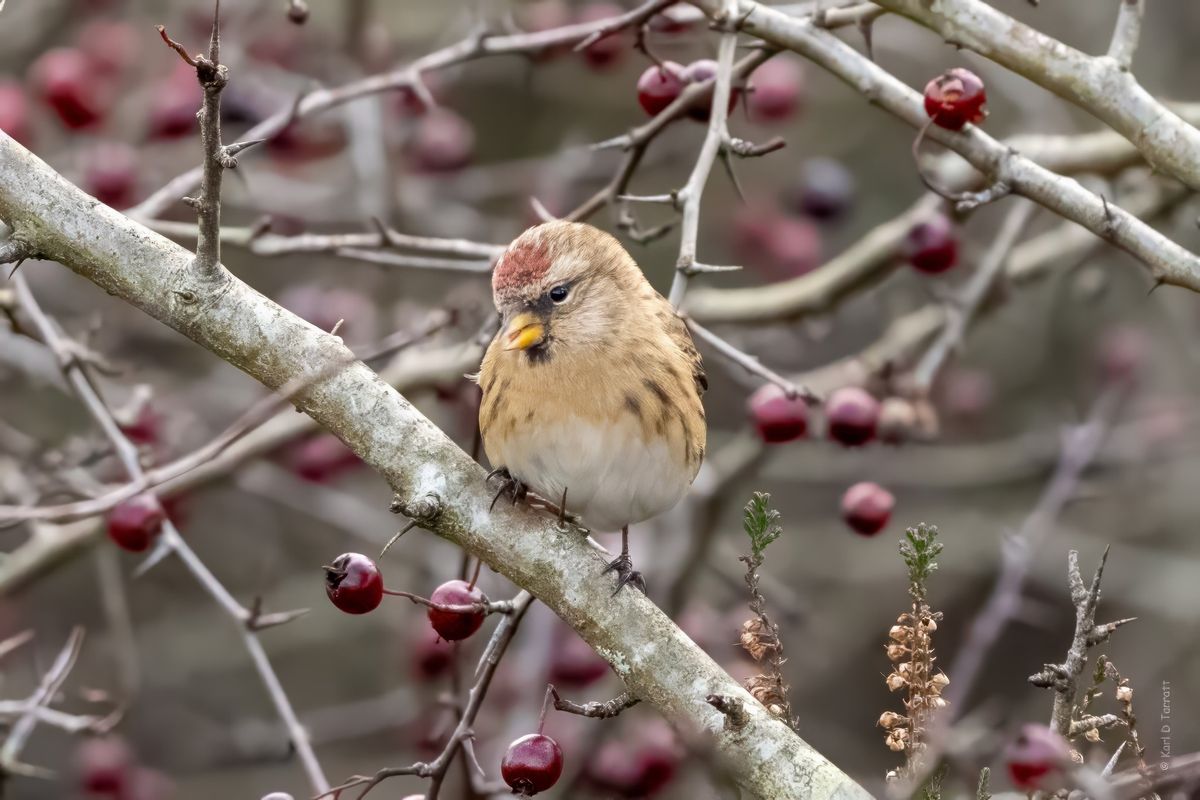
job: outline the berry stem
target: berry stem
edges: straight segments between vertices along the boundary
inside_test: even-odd
[[[542,735],[548,711],[550,704],[551,698],[556,696],[555,688],[553,684],[548,684],[540,713],[537,731],[538,735]]]
[[[469,582],[468,591],[473,590],[475,587],[481,572],[482,563],[482,559],[476,561],[475,569]]]

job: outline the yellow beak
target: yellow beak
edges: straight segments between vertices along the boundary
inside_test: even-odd
[[[532,313],[521,313],[512,319],[504,334],[505,350],[525,350],[542,342],[545,334],[545,325]]]

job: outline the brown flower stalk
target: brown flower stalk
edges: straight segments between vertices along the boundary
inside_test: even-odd
[[[901,543],[900,551],[909,571],[909,592],[912,602],[911,610],[900,614],[890,632],[885,648],[894,670],[884,680],[891,691],[906,691],[904,714],[885,710],[877,723],[887,731],[885,742],[890,749],[906,754],[903,766],[888,773],[887,780],[913,779],[920,773],[926,735],[930,728],[934,712],[948,704],[941,694],[950,681],[944,672],[934,672],[935,656],[931,637],[943,615],[930,609],[927,600],[927,578],[937,566],[936,559],[943,546],[936,542],[937,527],[922,524],[906,530],[906,541]]]
[[[778,626],[769,616],[766,609],[766,601],[759,588],[758,568],[762,565],[764,549],[780,535],[779,512],[769,508],[769,494],[756,492],[745,508],[744,528],[751,541],[751,554],[739,557],[747,566],[745,580],[751,594],[749,607],[754,616],[744,622],[740,636],[741,645],[755,661],[766,668],[764,673],[752,677],[746,681],[745,687],[772,715],[778,717],[795,730],[796,726],[788,697],[789,688],[783,677],[784,656]]]

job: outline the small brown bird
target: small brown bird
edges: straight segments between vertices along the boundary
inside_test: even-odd
[[[544,499],[563,502],[592,529],[622,531],[622,554],[605,570],[618,572],[618,590],[631,581],[645,590],[641,575],[633,570],[628,548],[628,526],[670,509],[683,497],[697,473],[705,452],[706,426],[701,394],[708,387],[701,360],[684,322],[646,280],[638,265],[614,237],[587,224],[556,221],[532,227],[515,240],[498,260],[493,275],[493,295],[503,325],[485,354],[478,380],[483,392],[479,424],[486,453],[496,473],[508,480],[515,499],[528,488]]]

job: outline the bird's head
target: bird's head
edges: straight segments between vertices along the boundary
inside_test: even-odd
[[[532,359],[548,358],[553,350],[603,347],[616,338],[634,335],[627,322],[634,316],[632,307],[647,284],[638,266],[614,237],[587,224],[556,221],[529,228],[515,240],[498,259],[493,275],[493,297],[502,322],[501,343],[505,350],[526,352]]]

